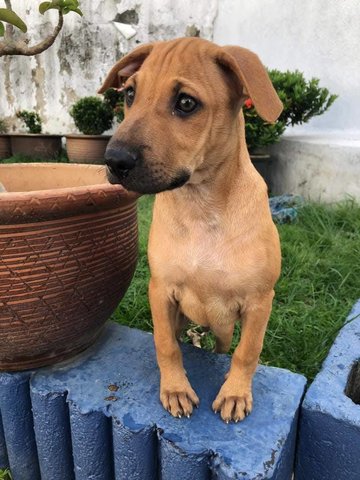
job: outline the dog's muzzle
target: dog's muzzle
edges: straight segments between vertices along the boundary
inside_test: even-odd
[[[107,147],[105,154],[105,162],[111,174],[112,174],[120,179],[127,175],[128,171],[134,169],[139,159],[139,153],[128,149],[125,147],[121,146],[116,148],[112,147]]]
[[[111,144],[106,148],[105,159],[105,163],[108,169],[108,179],[111,184],[120,184],[128,190],[142,194],[153,194],[181,187],[189,180],[190,174],[188,170],[184,169],[179,170],[176,174],[169,175],[165,167],[159,165],[155,168],[149,166],[149,162],[144,161],[142,153],[139,149],[133,149],[123,146],[112,146]]]

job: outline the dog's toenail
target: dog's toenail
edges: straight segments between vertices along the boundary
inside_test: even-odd
[[[190,418],[190,414],[188,414],[186,415],[188,419]]]
[[[178,414],[178,418],[182,418],[182,415],[180,414]]]

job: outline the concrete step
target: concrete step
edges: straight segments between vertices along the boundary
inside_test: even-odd
[[[230,362],[229,356],[211,353],[183,344],[184,362],[191,384],[200,398],[200,406],[190,418],[175,419],[164,410],[159,401],[159,375],[155,357],[152,335],[109,322],[97,344],[70,362],[32,372],[0,375],[0,407],[4,430],[0,432],[0,458],[3,467],[9,464],[15,480],[113,480],[153,480],[257,479],[290,480],[292,475],[297,425],[297,413],[306,382],[304,377],[282,369],[259,366],[254,379],[254,409],[251,415],[238,424],[226,424],[211,410],[211,405],[222,383]]]
[[[343,132],[325,132],[297,135],[285,135],[279,143],[271,146],[270,150],[272,161],[270,168],[270,187],[273,195],[280,195],[286,193],[299,194],[310,200],[330,203],[340,201],[350,196],[360,200],[360,134],[350,134]]]

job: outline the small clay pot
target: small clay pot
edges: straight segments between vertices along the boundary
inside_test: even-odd
[[[51,364],[66,359],[83,350],[93,342],[127,290],[133,275],[137,259],[137,238],[136,195],[128,192],[120,186],[107,183],[104,168],[97,166],[56,163],[0,164],[0,179],[8,193],[0,193],[0,370],[13,371],[33,368]]]
[[[262,176],[267,186],[270,193],[271,187],[271,171],[270,173],[272,163],[272,159],[270,155],[266,153],[250,153],[250,158],[254,166],[258,172]]]
[[[14,155],[20,154],[35,159],[54,159],[60,154],[62,146],[61,141],[61,135],[35,134],[18,134],[13,134],[10,136],[12,153]]]
[[[88,135],[74,134],[66,136],[66,144],[67,154],[70,162],[77,163],[104,164],[104,156],[107,145],[111,136],[107,135]]]
[[[0,160],[5,159],[11,157],[11,145],[10,136],[6,134],[0,134]]]

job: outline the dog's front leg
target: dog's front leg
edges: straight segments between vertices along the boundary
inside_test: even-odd
[[[260,298],[254,299],[244,311],[241,318],[242,322],[241,340],[233,355],[230,369],[226,380],[220,390],[213,404],[213,408],[215,412],[220,412],[222,419],[227,423],[232,420],[236,422],[240,421],[252,411],[252,379],[258,364],[259,357],[262,349],[264,336],[271,311],[274,293],[272,292]]]
[[[157,359],[160,371],[161,378],[160,385],[160,399],[165,409],[169,411],[172,415],[179,418],[183,416],[189,417],[193,410],[193,405],[199,405],[199,400],[187,379],[183,364],[181,351],[176,336],[176,318],[178,306],[175,301],[168,298],[165,289],[151,280],[149,287],[149,295],[154,327],[154,337]]]

